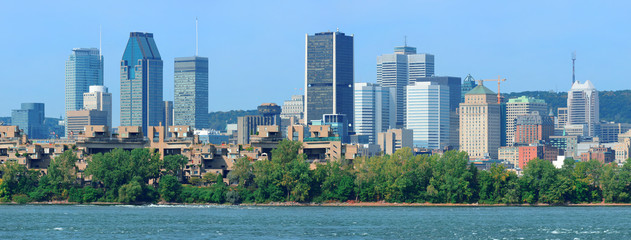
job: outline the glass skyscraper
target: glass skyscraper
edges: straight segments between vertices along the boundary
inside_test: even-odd
[[[353,65],[354,61],[353,56],[353,35],[348,36],[338,31],[336,32],[324,32],[306,36],[305,82],[305,115],[306,123],[316,120],[322,119],[324,114],[344,114],[349,123],[353,123],[353,90],[354,74]]]
[[[208,58],[195,56],[191,57],[175,58],[174,67],[174,125],[186,125],[191,126],[196,129],[208,128],[209,124],[208,114],[209,94],[209,89],[208,69],[209,67]]]
[[[11,123],[12,125],[16,125],[23,130],[23,133],[27,134],[30,139],[39,139],[48,138],[48,133],[47,133],[44,125],[45,115],[45,107],[44,103],[21,103],[21,109],[16,109],[12,110]]]
[[[391,54],[385,54],[377,57],[377,83],[384,87],[391,87],[396,88],[397,96],[397,115],[396,126],[399,128],[405,126],[406,92],[405,88],[413,79],[423,77],[429,77],[434,75],[434,55],[430,54],[417,54],[415,47],[405,46],[395,47],[395,53]]]
[[[103,55],[102,57],[98,48],[74,48],[66,63],[65,78],[66,78],[65,87],[65,111],[73,111],[82,109],[83,105],[83,94],[89,92],[89,86],[96,85],[103,85]]]
[[[354,127],[357,135],[367,135],[370,143],[377,143],[377,133],[386,132],[388,129],[395,128],[396,114],[396,88],[382,87],[377,84],[369,83],[355,83],[354,92],[355,90],[354,105]]]
[[[121,126],[142,126],[143,132],[146,135],[149,126],[158,126],[163,119],[164,115],[163,88],[163,63],[154,40],[152,33],[131,32],[129,39],[121,61],[120,69],[121,87],[121,97],[120,102],[121,106],[120,123]]]
[[[432,149],[440,149],[446,146],[450,145],[450,102],[450,86],[429,81],[427,82],[414,82],[406,87],[407,95],[406,113],[407,117],[406,129],[413,130],[413,142],[416,147],[422,147]]]

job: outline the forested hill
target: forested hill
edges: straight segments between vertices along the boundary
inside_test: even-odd
[[[221,131],[225,130],[227,124],[237,123],[237,118],[241,116],[252,115],[258,115],[258,110],[229,110],[231,111],[224,112],[220,111],[216,112],[209,112],[209,125],[210,129],[221,130]]]
[[[599,91],[600,111],[600,121],[610,121],[622,123],[631,123],[631,90],[619,90],[617,91]],[[503,94],[506,99],[515,98],[521,96],[525,96],[532,97],[544,100],[556,115],[557,108],[567,106],[567,92],[534,91],[527,91],[523,92],[516,92]]]

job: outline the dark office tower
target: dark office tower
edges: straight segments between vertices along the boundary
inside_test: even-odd
[[[209,121],[208,116],[209,92],[208,65],[208,58],[194,56],[196,57],[190,57],[176,58],[174,65],[174,125],[184,125],[191,126],[196,129],[208,128]]]
[[[163,63],[151,33],[132,32],[129,39],[123,56],[121,62],[120,70],[121,84],[121,116],[120,126],[142,126],[143,132],[146,135],[149,126],[158,126],[164,117],[163,86]]]
[[[306,123],[310,123],[313,120],[321,120],[324,114],[345,114],[349,123],[353,123],[353,92],[354,74],[353,65],[354,61],[353,56],[353,35],[348,36],[343,33],[338,31],[334,32],[324,32],[306,36],[305,83],[305,115]]]

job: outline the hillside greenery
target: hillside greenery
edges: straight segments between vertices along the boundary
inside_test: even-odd
[[[594,160],[586,162],[576,162],[572,159],[566,159],[562,168],[557,170],[549,161],[537,159],[531,160],[524,169],[523,175],[519,176],[499,165],[492,166],[490,170],[481,171],[469,163],[466,152],[450,151],[441,156],[413,155],[410,148],[403,148],[390,155],[320,164],[313,168],[305,160],[304,154],[299,154],[302,143],[283,140],[273,152],[271,161],[251,161],[246,158],[238,159],[227,177],[230,185],[224,184],[222,175],[208,174],[185,185],[181,176],[182,166],[186,159],[178,155],[167,156],[162,161],[154,150],[142,149],[127,151],[118,149],[108,153],[93,155],[84,176],[78,173],[74,164],[78,158],[69,150],[53,160],[49,166],[47,175],[42,175],[12,161],[0,165],[0,201],[22,203],[33,201],[67,201],[80,203],[99,202],[116,202],[137,204],[159,202],[236,204],[243,203],[296,202],[343,202],[347,201],[409,203],[429,203],[548,204],[591,203],[631,203],[631,161],[621,166],[615,164],[604,164]],[[85,176],[92,176],[91,184],[85,184]]]
[[[212,129],[223,131],[226,129],[227,124],[237,124],[237,118],[242,116],[251,115],[258,115],[258,110],[229,110],[231,111],[224,112],[220,111],[216,112],[209,112],[209,128]]]
[[[616,91],[599,91],[599,102],[600,120],[602,121],[624,123],[631,123],[631,90],[620,90]],[[556,116],[558,107],[567,107],[567,92],[534,91],[527,91],[523,92],[518,92],[503,94],[506,99],[515,98],[521,96],[525,96],[532,97],[544,100],[548,105],[549,109],[553,110],[554,115]]]

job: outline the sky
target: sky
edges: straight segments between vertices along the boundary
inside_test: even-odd
[[[376,82],[376,56],[392,53],[395,46],[402,46],[407,35],[407,45],[416,47],[418,52],[435,54],[435,75],[462,77],[471,74],[475,79],[506,78],[501,92],[536,90],[567,91],[571,85],[571,52],[576,51],[576,79],[580,81],[591,80],[598,90],[616,90],[629,89],[628,77],[631,66],[631,13],[631,1],[340,1],[103,1],[0,1],[0,115],[9,117],[12,109],[18,109],[21,102],[45,102],[47,117],[63,116],[64,101],[65,63],[73,48],[99,47],[99,29],[101,29],[102,50],[105,60],[105,84],[113,95],[113,125],[119,124],[120,94],[119,64],[131,31],[152,32],[164,64],[164,100],[173,100],[173,58],[195,55],[195,18],[199,19],[199,56],[209,57],[209,111],[221,111],[256,108],[261,103],[273,102],[280,105],[292,95],[304,93],[305,34],[335,30],[354,35],[355,82]]]

